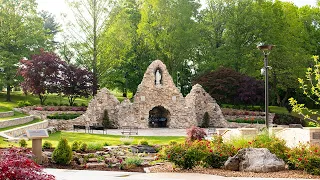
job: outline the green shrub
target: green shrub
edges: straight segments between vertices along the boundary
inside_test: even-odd
[[[74,108],[75,107],[76,107],[80,106],[76,103],[73,103]]]
[[[205,142],[204,144],[204,141],[187,141],[184,143],[178,144],[167,147],[162,149],[162,152],[159,153],[162,154],[162,158],[169,160],[169,161],[174,163],[175,165],[184,169],[191,169],[200,163],[206,156],[207,152],[206,153],[207,147]]]
[[[105,128],[111,128],[111,123],[109,118],[108,111],[106,110],[104,110],[104,114],[102,124]]]
[[[208,128],[209,126],[210,117],[208,113],[209,112],[205,112],[205,114],[204,114],[201,127],[204,128]]]
[[[80,150],[80,148],[81,142],[79,141],[74,141],[72,144],[72,151],[76,151]]]
[[[275,114],[274,118],[273,123],[280,125],[298,124],[300,124],[303,126],[306,126],[306,124],[304,120],[294,116],[287,114]]]
[[[316,175],[320,175],[320,147],[319,145],[301,144],[300,145],[291,149],[287,152],[287,163],[290,169],[304,170],[310,174]]]
[[[61,138],[58,145],[53,152],[52,157],[53,161],[58,164],[65,165],[69,164],[71,162],[72,156],[72,150],[68,143],[67,139],[63,138]]]
[[[80,147],[80,150],[84,152],[87,151],[88,147],[89,146],[85,143],[82,143]]]
[[[88,143],[87,150],[102,150],[103,149],[103,145],[99,143],[94,143],[96,142],[92,143]]]
[[[141,145],[143,145],[148,146],[149,144],[147,140],[140,140],[138,144]]]
[[[80,116],[82,114],[76,113],[63,113],[59,114],[57,113],[53,113],[55,114],[48,115],[47,118],[50,119],[63,119],[65,120],[74,119]]]
[[[53,102],[53,106],[58,106],[58,103],[57,102]]]
[[[231,122],[244,123],[259,124],[265,124],[265,120],[263,119],[256,119],[252,117],[253,118],[247,118],[243,119],[241,118],[230,120],[227,121]]]
[[[213,168],[221,168],[227,160],[229,156],[224,155],[223,153],[215,152],[210,152],[206,157],[204,160],[205,164]]]
[[[141,166],[141,165],[143,161],[140,157],[136,156],[134,157],[129,157],[125,159],[125,162],[124,162],[127,167],[134,167]]]
[[[83,107],[84,107],[88,106],[84,103],[81,103],[82,108]]]
[[[103,146],[109,146],[111,145],[107,142],[105,142],[104,141]]]
[[[18,107],[20,107],[31,106],[32,104],[28,101],[18,101],[17,104],[18,102]]]
[[[134,139],[131,137],[128,136],[120,138],[120,140],[124,145],[128,145],[132,144],[132,143]]]
[[[23,148],[27,147],[27,143],[25,139],[21,139],[19,142],[20,147],[24,147]]]
[[[43,149],[52,149],[53,146],[52,143],[51,143],[47,141],[45,141],[42,146]]]
[[[256,136],[252,142],[252,146],[255,148],[266,148],[272,153],[276,155],[277,157],[282,159],[286,161],[287,157],[285,153],[286,152],[290,149],[286,146],[286,142],[285,141],[274,136],[275,135],[270,136],[265,132],[262,133]],[[251,143],[250,141],[249,143]]]
[[[170,140],[169,143],[169,145],[174,145],[178,144],[178,142],[173,140]]]

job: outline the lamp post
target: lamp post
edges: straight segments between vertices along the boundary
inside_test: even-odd
[[[270,66],[268,66],[268,56],[270,53],[270,52],[274,46],[275,45],[261,45],[256,47],[263,52],[264,58],[264,65],[263,70],[264,68],[265,82],[265,121],[266,127],[269,131],[269,114],[268,109],[269,101],[268,90],[269,92],[268,83],[268,68],[269,70]]]

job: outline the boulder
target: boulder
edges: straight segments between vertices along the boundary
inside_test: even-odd
[[[268,149],[264,148],[245,148],[247,149],[242,149],[238,151],[238,153],[234,156],[229,158],[225,163],[224,168],[230,170],[238,171],[255,172],[273,172],[280,171],[285,169],[285,162],[281,159],[277,158],[276,155],[272,154]]]

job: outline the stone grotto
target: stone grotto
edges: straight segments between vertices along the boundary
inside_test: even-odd
[[[181,94],[179,90],[175,85],[172,78],[168,72],[164,63],[159,60],[154,60],[149,66],[146,71],[134,97],[132,102],[128,99],[126,99],[120,103],[115,96],[110,93],[108,89],[104,88],[99,91],[97,95],[93,98],[89,104],[86,112],[81,116],[73,120],[64,121],[63,125],[61,124],[59,129],[72,129],[73,124],[88,126],[94,124],[101,124],[106,112],[113,127],[118,128],[125,126],[134,126],[140,128],[188,128],[192,126],[198,126],[202,124],[204,113],[208,112],[210,119],[208,124],[212,127],[228,127],[228,123],[225,119],[219,106],[213,98],[198,84],[194,85],[189,94],[185,97]]]

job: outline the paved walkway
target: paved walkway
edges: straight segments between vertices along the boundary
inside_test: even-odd
[[[289,180],[288,178],[257,178],[235,177],[224,177],[220,176],[203,174],[191,173],[143,173],[127,172],[107,171],[103,171],[81,170],[76,170],[54,169],[45,169],[45,173],[46,172],[55,176],[57,180],[105,180],[103,179],[112,180],[272,180]],[[296,179],[297,180],[307,180],[305,179]],[[291,180],[295,180],[293,179],[289,179]]]
[[[186,136],[187,132],[186,133],[186,129],[182,129],[156,128],[152,128],[148,129],[139,129],[138,131],[138,135],[132,134],[132,136]],[[120,132],[122,132],[122,129],[107,129],[105,132],[110,135],[124,135]],[[96,134],[102,134],[103,131],[99,130],[94,130],[93,133]],[[86,131],[82,130],[78,130],[78,132],[84,133]],[[74,131],[70,131],[68,132],[72,132]],[[75,132],[77,132],[76,130]],[[207,133],[207,130],[206,131]]]

